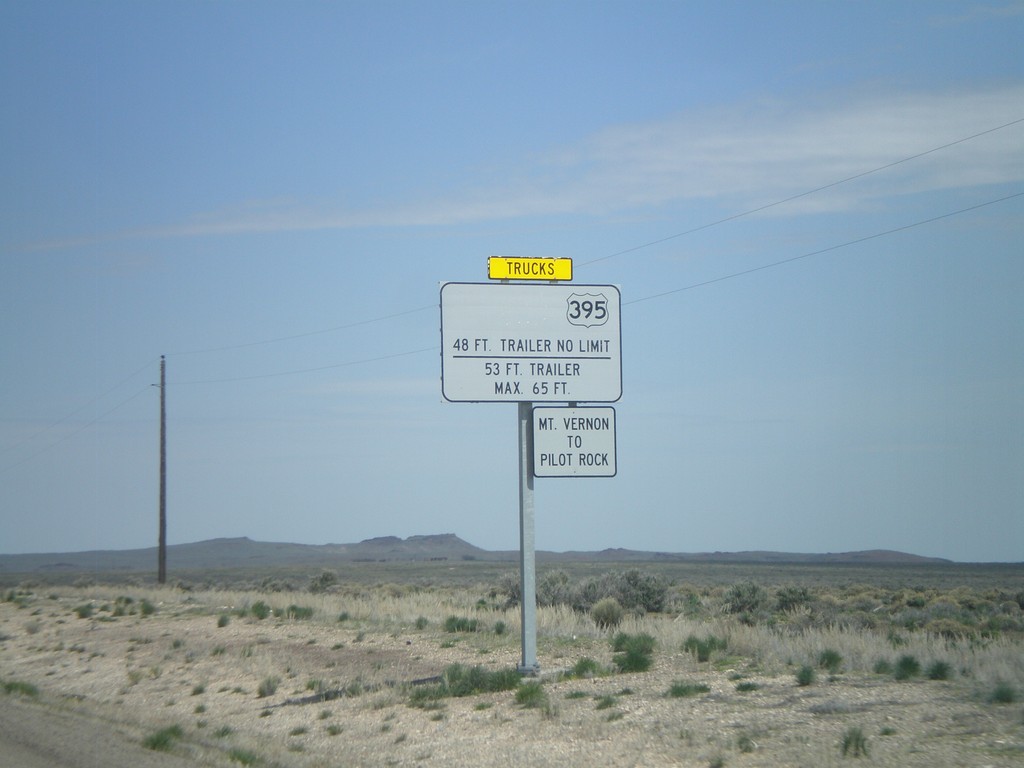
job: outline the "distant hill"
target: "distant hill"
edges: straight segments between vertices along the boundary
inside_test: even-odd
[[[488,553],[462,540],[453,534],[440,534],[405,538],[389,537],[372,538],[355,544],[336,544],[314,545],[291,543],[257,542],[246,537],[210,539],[199,542],[167,546],[168,567],[185,570],[269,567],[302,565],[317,566],[339,561],[417,560],[486,558]],[[143,571],[152,569],[157,560],[157,547],[143,549],[86,551],[73,553],[0,555],[0,573],[62,572],[79,572],[96,573]]]
[[[368,539],[357,543],[313,545],[254,541],[246,537],[222,538],[168,546],[167,559],[169,568],[185,570],[304,566],[328,566],[333,562],[391,561],[470,560],[503,562],[518,560],[518,551],[488,551],[468,543],[453,533],[404,537],[388,536]],[[744,552],[682,553],[648,552],[615,548],[592,552],[537,552],[537,559],[542,562],[711,562],[756,563],[937,564],[953,561],[885,550],[814,554],[755,551]],[[157,560],[157,547],[129,550],[103,550],[67,553],[0,555],[0,573],[126,573],[152,570]]]

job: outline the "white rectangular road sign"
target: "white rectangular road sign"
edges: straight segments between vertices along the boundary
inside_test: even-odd
[[[441,287],[442,395],[451,402],[615,402],[621,398],[621,349],[620,294],[617,287],[608,285],[444,283]]]
[[[611,407],[535,407],[533,411],[533,472],[535,477],[611,477],[617,473],[616,453],[615,410]]]

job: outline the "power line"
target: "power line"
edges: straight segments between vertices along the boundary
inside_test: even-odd
[[[0,453],[5,453],[32,441],[44,433],[66,421],[110,394],[154,364],[157,360],[150,360],[144,365],[99,395],[85,403],[67,415],[43,427],[27,437],[0,450]]]
[[[264,345],[310,337],[366,325],[420,312],[429,309],[435,309],[437,305],[432,304],[373,318],[356,321],[334,327],[257,341],[179,352],[169,356],[180,356],[207,353],[226,351]]]
[[[175,385],[190,385],[224,383],[238,382],[317,372],[398,358],[426,352],[440,350],[439,345],[425,348],[361,359],[323,366],[247,376],[215,379],[170,382]]]
[[[817,250],[704,281],[625,302],[623,304],[634,304],[667,296],[773,268],[840,249],[911,229],[1019,197],[1024,196],[1024,191],[1002,197],[912,223]]]
[[[150,389],[152,385],[147,385],[132,395],[91,420],[83,424],[77,429],[65,435],[59,439],[35,452],[30,454],[0,470],[1,475],[37,457],[79,434],[119,409],[131,402],[142,394]],[[65,420],[71,416],[61,420]]]
[[[1022,191],[883,231],[813,251],[682,287],[623,302],[623,306],[648,301],[773,268],[908,230],[939,221],[1013,199],[1024,196]],[[178,382],[174,384],[203,384],[236,382],[315,372],[358,365],[438,350],[438,345],[425,348],[387,355],[344,362],[338,364],[242,377]]]
[[[1024,122],[1024,117],[974,134],[874,168],[779,200],[674,234],[582,263],[577,266],[586,266],[692,234],[760,212],[882,171],[1006,128]]]

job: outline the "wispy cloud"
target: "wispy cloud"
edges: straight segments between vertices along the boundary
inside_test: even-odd
[[[1024,15],[1024,3],[1018,1],[1006,4],[996,5],[979,5],[968,9],[963,13],[954,15],[950,14],[938,14],[931,17],[929,23],[935,26],[958,26],[966,24],[999,20]]]
[[[485,175],[467,176],[462,191],[438,199],[401,201],[375,208],[282,200],[242,202],[231,208],[205,212],[175,225],[37,246],[43,248],[108,240],[225,235],[255,232],[450,225],[554,215],[622,215],[703,199],[742,209],[814,189],[1024,118],[1024,83],[982,90],[914,93],[863,93],[820,103],[763,102],[682,113],[663,120],[609,126],[575,143],[522,158],[515,168],[492,169]],[[1024,123],[1019,123],[789,204],[779,213],[800,214],[823,210],[853,210],[884,197],[1024,180]]]
[[[659,123],[613,127],[588,140],[570,163],[580,170],[577,181],[610,207],[613,199],[635,205],[664,205],[691,199],[729,200],[746,207],[825,185],[1024,117],[1024,85],[986,92],[881,96],[867,96],[825,106],[777,103],[725,109],[701,115],[685,115]],[[859,205],[864,198],[1024,180],[1024,123],[912,162],[863,183],[832,191],[826,196],[801,203],[841,210]]]

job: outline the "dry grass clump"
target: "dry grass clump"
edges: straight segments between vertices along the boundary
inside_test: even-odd
[[[425,708],[441,699],[452,697],[464,697],[479,694],[511,690],[520,685],[521,676],[513,667],[494,671],[487,670],[481,666],[466,667],[460,664],[453,664],[448,667],[436,682],[412,687],[409,701],[411,706]]]

